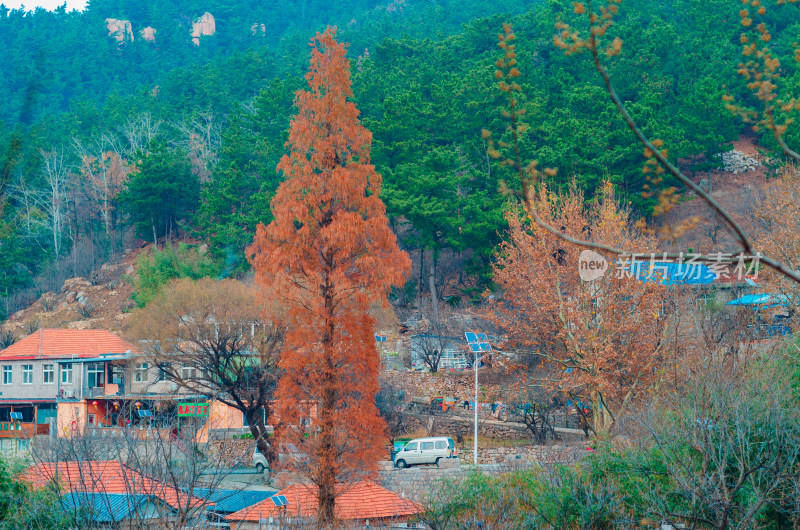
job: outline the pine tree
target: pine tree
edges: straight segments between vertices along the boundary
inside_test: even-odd
[[[382,179],[370,163],[371,134],[358,120],[359,110],[347,99],[352,96],[349,64],[345,45],[336,41],[334,28],[314,37],[310,69],[306,77],[309,89],[296,92],[297,115],[293,118],[288,144],[291,153],[283,157],[277,168],[287,176],[270,204],[275,219],[267,226],[259,225],[254,243],[248,251],[258,279],[287,305],[289,327],[280,364],[283,371],[277,390],[278,443],[287,457],[285,461],[319,488],[319,520],[333,521],[337,483],[357,480],[374,472],[375,464],[384,450],[380,440],[386,427],[374,403],[378,387],[379,359],[374,337],[374,320],[367,311],[371,303],[385,298],[389,287],[402,285],[411,263],[407,254],[400,250],[388,222],[380,195]]]

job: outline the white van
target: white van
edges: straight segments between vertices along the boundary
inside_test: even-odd
[[[414,439],[407,443],[402,450],[393,455],[393,462],[395,466],[402,469],[412,465],[421,464],[434,464],[438,465],[442,459],[451,458],[457,458],[457,452],[454,441],[448,437],[433,437],[427,438]]]

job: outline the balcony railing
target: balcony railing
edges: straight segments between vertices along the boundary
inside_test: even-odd
[[[28,438],[37,435],[45,435],[49,434],[49,424],[22,423],[20,422],[0,422],[0,438]]]

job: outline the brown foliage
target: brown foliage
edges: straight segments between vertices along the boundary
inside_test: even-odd
[[[319,486],[319,518],[333,520],[336,483],[352,481],[374,472],[375,463],[384,451],[382,439],[386,427],[375,405],[378,382],[379,359],[374,336],[375,321],[368,313],[371,302],[384,299],[390,286],[400,286],[411,265],[408,256],[398,248],[395,237],[388,226],[384,205],[380,199],[381,178],[370,163],[371,134],[358,121],[359,110],[347,99],[352,96],[349,65],[345,45],[336,42],[333,28],[313,38],[310,70],[306,77],[309,89],[296,92],[297,114],[293,120],[288,143],[290,154],[284,156],[277,168],[287,176],[271,202],[274,221],[267,226],[259,225],[255,241],[249,250],[259,283],[268,287],[287,305],[289,328],[280,364],[284,372],[278,384],[279,445],[289,449],[285,462]],[[311,426],[304,420],[313,416],[317,411]]]
[[[771,255],[795,268],[800,264],[800,175],[795,167],[787,166],[779,177],[765,188],[765,196],[757,201],[755,210],[756,232],[756,243],[759,251]],[[786,294],[797,296],[800,292],[798,284],[780,275],[772,273],[765,276],[771,288]]]
[[[613,264],[603,278],[584,283],[579,277],[578,250],[534,223],[522,221],[518,210],[507,214],[510,228],[495,267],[495,280],[504,291],[502,297],[494,306],[494,316],[507,335],[510,348],[541,359],[545,387],[574,395],[592,399],[596,431],[609,428],[619,413],[632,398],[649,388],[655,381],[665,321],[661,314],[666,288],[655,281],[646,283],[627,277],[618,278]],[[607,184],[600,199],[586,208],[582,193],[574,189],[566,196],[553,195],[542,185],[531,204],[540,216],[553,226],[559,226],[564,234],[642,252],[652,244],[649,238],[630,229],[628,213],[617,204],[611,185]]]

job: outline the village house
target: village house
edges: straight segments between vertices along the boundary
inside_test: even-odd
[[[135,347],[112,333],[100,330],[41,329],[0,352],[0,438],[22,439],[38,434],[48,434],[52,428],[70,430],[70,422],[65,419],[73,415],[86,425],[93,425],[105,420],[105,416],[89,404],[92,400],[119,393],[124,384],[124,370],[127,359]],[[65,421],[56,424],[60,408]]]
[[[425,510],[422,505],[404,498],[370,481],[362,481],[348,484],[338,484],[335,508],[335,515],[338,520],[346,523],[348,528],[391,529],[426,528],[413,521]],[[233,530],[279,530],[283,528],[293,528],[302,523],[313,525],[317,517],[318,505],[317,490],[315,486],[304,484],[293,484],[265,500],[226,517]]]
[[[165,379],[159,367],[152,365],[136,346],[105,330],[41,329],[0,352],[0,451],[25,449],[32,436],[49,434],[64,438],[75,435],[114,436],[122,427],[136,427],[147,429],[154,427],[172,428],[183,420],[205,423],[199,433],[203,441],[207,441],[210,430],[220,430],[225,433],[243,432],[248,428],[240,411],[204,396],[187,394]],[[195,376],[194,369],[182,367],[187,376]]]
[[[68,461],[38,464],[30,467],[21,473],[19,478],[36,489],[48,488],[59,497],[63,508],[77,520],[80,526],[90,526],[94,528],[142,528],[147,527],[160,528],[169,527],[177,521],[205,521],[208,510],[214,506],[214,502],[195,495],[189,495],[175,484],[166,484],[115,460],[102,461]]]

